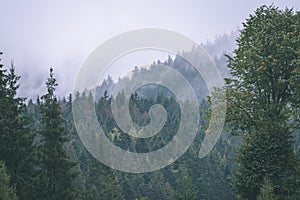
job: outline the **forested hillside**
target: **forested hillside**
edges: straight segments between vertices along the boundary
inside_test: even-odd
[[[146,173],[128,173],[115,170],[103,164],[91,155],[83,144],[77,132],[72,112],[73,104],[86,101],[93,102],[98,120],[106,136],[111,142],[124,150],[137,153],[144,153],[158,150],[170,142],[178,131],[181,115],[180,105],[175,94],[167,88],[153,84],[149,84],[138,89],[130,97],[129,112],[134,122],[142,127],[150,123],[149,110],[152,105],[161,104],[167,112],[166,122],[158,134],[149,138],[136,138],[122,131],[115,120],[111,109],[112,101],[124,101],[124,93],[112,94],[116,84],[110,76],[93,90],[88,90],[63,97],[58,97],[55,91],[57,87],[65,87],[57,83],[55,69],[50,68],[48,79],[44,81],[46,86],[46,91],[35,99],[28,99],[18,96],[19,81],[21,77],[16,74],[13,62],[7,67],[0,63],[0,199],[6,200],[15,199],[51,200],[80,199],[84,200],[101,199],[140,200],[144,199],[185,200],[189,199],[226,200],[243,199],[247,200],[300,199],[300,137],[299,133],[300,77],[300,13],[289,10],[280,10],[273,6],[261,6],[246,20],[241,31],[217,37],[215,41],[208,42],[202,45],[216,64],[226,82],[225,87],[227,94],[227,109],[226,124],[221,136],[213,149],[206,157],[199,159],[199,148],[204,138],[209,134],[208,125],[210,117],[211,99],[205,82],[192,65],[182,58],[184,56],[196,61],[200,47],[194,47],[190,52],[182,52],[173,58],[169,56],[165,61],[155,60],[149,68],[135,68],[131,77],[121,77],[118,84],[126,84],[142,74],[153,73],[162,78],[166,75],[160,72],[160,64],[167,65],[181,73],[190,83],[197,96],[200,106],[199,128],[194,142],[183,156],[163,169]]]

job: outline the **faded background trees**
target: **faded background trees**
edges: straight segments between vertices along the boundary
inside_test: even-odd
[[[97,118],[109,140],[114,144],[127,151],[144,153],[160,149],[172,140],[178,129],[181,118],[180,107],[175,95],[166,88],[153,85],[142,86],[130,97],[129,110],[134,122],[143,127],[150,122],[149,109],[153,104],[162,104],[168,113],[165,125],[159,133],[150,138],[137,138],[124,133],[114,120],[111,109],[111,101],[115,98],[118,103],[124,101],[124,92],[111,97],[115,82],[109,77],[100,85],[95,88],[95,99],[90,90],[74,94],[68,94],[68,98],[55,96],[55,90],[58,86],[52,68],[46,83],[47,90],[41,98],[27,99],[18,96],[19,78],[13,64],[6,67],[0,66],[0,199],[102,199],[162,199],[166,200],[181,199],[207,199],[212,200],[253,199],[299,199],[299,155],[300,137],[299,133],[300,77],[300,36],[300,14],[292,11],[263,6],[247,19],[237,40],[237,49],[231,53],[237,33],[223,35],[204,45],[216,64],[227,83],[228,110],[227,117],[228,129],[224,130],[214,149],[204,159],[198,159],[199,147],[206,134],[205,129],[208,123],[206,116],[209,106],[206,98],[208,91],[201,75],[196,73],[192,66],[178,55],[174,57],[169,56],[165,61],[154,61],[148,69],[136,67],[132,74],[131,81],[141,73],[156,72],[159,76],[159,63],[168,65],[179,72],[189,81],[196,92],[200,104],[200,127],[193,143],[186,153],[174,163],[158,171],[142,174],[133,174],[116,171],[102,164],[88,152],[77,134],[72,114],[72,104],[83,100],[94,101]],[[184,54],[193,60],[200,59],[195,56],[200,48],[196,47]],[[118,80],[122,84],[126,84],[130,79],[126,77]],[[231,55],[227,64],[224,51]]]

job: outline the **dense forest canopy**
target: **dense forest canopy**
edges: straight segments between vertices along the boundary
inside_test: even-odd
[[[229,35],[221,35],[213,42],[209,42],[203,45],[217,66],[226,82],[225,88],[227,92],[227,108],[226,125],[216,145],[210,153],[202,159],[198,158],[199,148],[204,138],[209,135],[208,126],[212,99],[207,97],[209,93],[203,79],[190,64],[179,55],[162,61],[154,61],[149,68],[136,68],[130,77],[124,77],[117,80],[122,84],[132,81],[141,74],[158,71],[161,63],[169,66],[183,75],[189,82],[196,93],[199,104],[200,127],[192,144],[184,155],[163,169],[148,173],[128,173],[111,169],[92,156],[80,139],[73,118],[72,105],[81,102],[92,102],[95,108],[97,119],[104,131],[105,136],[115,145],[124,150],[136,153],[144,153],[158,150],[173,140],[182,120],[179,102],[175,94],[166,87],[150,84],[141,87],[130,96],[129,111],[132,120],[142,127],[150,123],[149,109],[156,104],[162,105],[168,113],[163,128],[155,136],[148,138],[137,138],[124,132],[115,121],[111,106],[111,101],[124,102],[124,93],[112,94],[116,83],[109,77],[93,90],[88,90],[60,98],[56,96],[56,88],[62,86],[57,83],[55,70],[50,68],[49,77],[45,81],[46,91],[35,99],[28,99],[18,96],[19,82],[21,77],[16,74],[14,63],[7,67],[0,63],[0,199],[8,200],[19,199],[56,199],[60,200],[71,199],[124,199],[128,200],[141,199],[217,199],[243,199],[247,200],[300,199],[300,138],[299,134],[300,76],[300,13],[289,9],[281,10],[273,6],[262,6],[249,16],[239,33],[233,32]],[[195,47],[190,51],[181,53],[196,60],[200,47]]]

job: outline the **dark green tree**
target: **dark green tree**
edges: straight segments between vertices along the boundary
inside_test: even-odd
[[[64,147],[64,145],[68,142],[69,138],[68,138],[64,127],[60,105],[55,94],[55,89],[57,85],[52,68],[50,68],[50,76],[46,83],[48,93],[41,97],[40,111],[41,115],[41,132],[40,130],[41,139],[39,148],[41,153],[40,154],[40,185],[38,189],[40,193],[39,199],[52,200],[56,199],[61,200],[75,199],[77,193],[73,185],[76,175],[73,170],[75,163],[71,161]]]
[[[176,200],[195,200],[197,196],[197,192],[193,185],[192,179],[188,174],[188,172],[185,166],[183,167],[182,168],[181,177],[177,179],[178,185],[177,189],[178,190],[174,191],[173,195]]]
[[[0,160],[5,161],[7,169],[10,175],[12,185],[16,188],[18,196],[22,199],[27,199],[32,197],[33,193],[31,192],[32,188],[32,183],[34,179],[33,166],[33,162],[32,158],[34,150],[33,139],[34,136],[32,131],[29,127],[32,121],[30,117],[23,115],[26,108],[25,102],[25,98],[17,97],[17,91],[19,87],[18,81],[21,77],[16,75],[14,66],[12,62],[10,68],[7,70],[2,69],[2,65],[0,65],[0,139]]]
[[[262,6],[256,10],[255,14],[250,16],[243,25],[243,29],[237,41],[238,48],[234,52],[235,56],[229,58],[228,68],[229,67],[234,78],[226,79],[227,85],[228,108],[227,117],[228,124],[233,132],[241,136],[244,141],[237,153],[237,172],[235,176],[235,186],[239,199],[255,199],[258,197],[264,178],[268,177],[270,182],[273,186],[275,196],[280,199],[296,199],[296,193],[300,191],[299,184],[299,162],[293,150],[292,142],[292,135],[299,123],[299,115],[295,115],[295,111],[298,110],[299,102],[299,85],[295,84],[299,76],[300,60],[300,36],[299,38],[300,26],[299,13],[294,13],[291,9],[281,10],[273,6]]]
[[[99,161],[91,155],[83,145],[78,135],[74,144],[78,143],[77,144],[77,156],[80,163],[80,176],[79,178],[81,194],[81,199],[123,199],[122,194],[119,187],[117,178],[114,170],[106,166]],[[109,119],[106,118],[110,116],[110,113],[108,112],[110,104],[110,98],[106,95],[99,100],[99,101],[95,106],[98,112],[102,113],[104,115],[99,118],[105,122],[109,122]],[[78,92],[73,103],[76,104],[86,105],[89,101],[92,105],[94,100],[92,94],[86,90],[81,96]],[[75,129],[75,124],[72,116],[69,121]],[[88,108],[82,106],[84,112]],[[87,91],[88,95],[85,95]],[[76,130],[74,130],[76,133],[77,134]]]

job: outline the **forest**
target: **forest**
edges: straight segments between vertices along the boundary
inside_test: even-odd
[[[199,121],[200,127],[192,144],[183,156],[164,168],[153,172],[141,173],[127,173],[110,168],[95,158],[86,148],[78,134],[72,111],[73,105],[85,101],[92,102],[95,108],[97,119],[104,131],[105,136],[115,145],[128,152],[144,153],[158,150],[170,142],[178,131],[181,118],[181,109],[175,94],[167,88],[157,85],[146,85],[141,87],[130,96],[129,111],[132,120],[142,127],[150,123],[149,110],[152,105],[161,104],[168,114],[163,127],[155,136],[148,138],[138,138],[128,134],[120,128],[114,118],[111,107],[112,101],[123,102],[125,94],[121,92],[114,96],[113,91],[116,84],[109,76],[93,90],[72,93],[62,97],[56,96],[56,89],[63,86],[57,81],[55,68],[50,67],[48,78],[44,81],[47,91],[33,99],[18,96],[21,77],[17,74],[13,61],[8,67],[0,62],[0,200],[73,200],[113,199],[122,200],[154,200],[158,199],[169,200],[232,200],[236,199],[247,200],[300,200],[300,38],[300,13],[291,9],[279,9],[273,5],[260,7],[246,19],[240,31],[218,37],[215,41],[202,44],[220,71],[225,83],[227,111],[225,125],[221,136],[211,152],[203,159],[198,158],[199,148],[206,135],[209,135],[208,126],[211,108],[211,99],[204,80],[186,60],[179,54],[164,61],[155,60],[148,69],[135,67],[130,78],[126,77],[120,78],[118,82],[125,85],[142,74],[153,73],[163,77],[159,72],[161,63],[169,66],[183,75],[190,83],[197,96],[199,104]],[[190,51],[181,53],[195,60],[200,47],[195,47]],[[2,51],[0,59],[5,56],[5,50]]]

